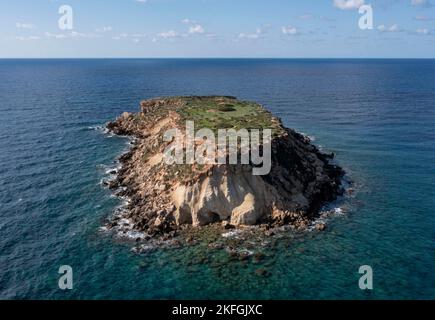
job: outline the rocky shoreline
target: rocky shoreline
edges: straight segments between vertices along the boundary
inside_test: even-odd
[[[124,113],[116,121],[108,123],[107,128],[113,134],[132,137],[130,150],[120,157],[120,166],[116,173],[116,178],[105,183],[119,196],[126,199],[126,205],[110,219],[107,228],[134,239],[152,241],[171,241],[181,235],[188,242],[192,227],[212,225],[221,235],[232,230],[247,230],[253,225],[265,235],[272,233],[274,229],[283,227],[299,230],[304,230],[310,227],[324,205],[334,200],[344,192],[340,182],[345,172],[339,167],[331,163],[334,155],[322,153],[311,143],[309,138],[283,126],[280,121],[257,104],[242,102],[231,97],[175,97],[149,100],[141,102],[141,111],[136,114]],[[215,114],[214,105],[219,112],[220,105],[231,106],[240,113],[245,110],[254,110],[254,116],[262,120],[262,127],[273,126],[277,133],[272,139],[272,171],[266,176],[253,176],[251,165],[209,165],[198,167],[190,165],[174,165],[173,169],[158,161],[165,145],[162,141],[163,132],[169,128],[180,127],[186,109],[204,105]],[[325,226],[322,222],[314,225],[317,230],[324,230]],[[231,116],[230,121],[238,121],[237,116]]]

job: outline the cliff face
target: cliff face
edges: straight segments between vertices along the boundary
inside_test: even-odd
[[[282,126],[281,122],[257,104],[237,100],[231,97],[177,97],[149,100],[141,103],[141,111],[136,114],[123,113],[116,121],[107,124],[108,129],[116,134],[132,136],[136,138],[130,151],[120,158],[122,166],[116,179],[109,186],[118,190],[119,196],[127,196],[131,200],[126,211],[112,222],[112,227],[127,219],[131,222],[133,230],[145,231],[151,236],[170,232],[185,224],[198,226],[226,220],[233,225],[252,225],[262,223],[273,225],[289,224],[298,228],[305,228],[323,205],[329,201],[334,200],[341,192],[340,181],[343,174],[343,169],[329,163],[333,156],[321,153],[306,137]],[[187,135],[184,126],[186,120],[192,120],[199,124],[197,128],[208,127],[213,130],[225,128],[271,129],[273,133],[271,143],[271,171],[266,175],[253,175],[254,164],[178,164],[168,165],[163,161],[165,149],[170,144],[163,139],[166,130],[177,128],[182,135]]]

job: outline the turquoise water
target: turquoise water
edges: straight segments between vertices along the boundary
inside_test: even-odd
[[[435,60],[0,60],[0,298],[79,299],[189,299],[202,298],[327,299],[356,298],[383,299],[387,298],[412,299],[435,298],[435,64]],[[260,264],[232,260],[225,252],[200,246],[177,249],[161,249],[144,256],[129,252],[133,244],[119,240],[99,229],[121,202],[99,185],[106,171],[127,146],[128,141],[118,137],[109,137],[97,128],[125,111],[137,111],[140,99],[171,95],[209,95],[231,95],[260,102],[283,119],[284,124],[314,137],[314,143],[336,153],[338,161],[354,182],[355,192],[340,203],[344,213],[330,218],[327,231],[285,235],[271,240],[271,246],[264,250],[267,256]],[[69,264],[74,269],[74,289],[66,292],[58,289],[58,267]],[[358,268],[362,265],[371,265],[374,272],[374,291],[360,291]],[[259,268],[266,268],[271,276],[262,278],[254,272]]]

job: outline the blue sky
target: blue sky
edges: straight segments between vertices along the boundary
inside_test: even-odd
[[[435,58],[435,0],[226,0],[2,0],[0,4],[0,58],[103,57],[287,57],[291,58],[348,57]],[[357,26],[360,15],[358,9],[363,3],[373,7],[374,26],[373,30],[362,30]],[[58,26],[58,21],[61,16],[58,12],[60,5],[69,5],[73,10],[73,30],[61,30]]]

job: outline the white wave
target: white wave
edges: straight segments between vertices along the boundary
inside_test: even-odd
[[[126,238],[135,239],[143,239],[145,238],[145,234],[142,232],[131,230],[132,231],[128,231],[122,235],[128,237]]]
[[[339,207],[334,209],[334,214],[340,215],[344,214],[344,212],[342,208]]]
[[[86,128],[90,130],[94,130],[98,131],[103,130],[103,126],[99,125],[94,125],[96,126],[90,126]]]
[[[309,135],[303,132],[299,132],[301,135],[309,139],[311,141],[309,142],[314,142],[316,140],[315,136],[311,135]]]
[[[117,167],[110,167],[105,170],[105,174],[116,175],[118,172],[120,168],[120,166],[115,166]]]
[[[235,237],[239,235],[241,232],[241,230],[236,230],[238,229],[234,230],[233,230],[222,234],[221,236],[225,238]]]
[[[250,256],[254,254],[254,251],[246,249],[247,248],[243,248],[239,250],[239,253],[245,254]]]

